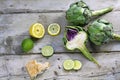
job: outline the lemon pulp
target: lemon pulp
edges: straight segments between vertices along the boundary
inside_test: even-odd
[[[44,35],[45,34],[45,30],[43,25],[39,23],[36,23],[32,25],[29,30],[30,35],[35,38],[42,38]]]
[[[59,34],[60,32],[60,25],[56,23],[53,23],[49,25],[48,28],[48,33],[53,36],[55,36]]]

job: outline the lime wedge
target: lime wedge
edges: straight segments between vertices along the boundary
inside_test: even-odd
[[[54,51],[53,47],[51,46],[44,46],[42,49],[42,55],[46,57],[49,57],[53,55]]]
[[[65,70],[72,70],[74,67],[74,61],[70,59],[67,59],[69,60],[65,60],[63,63],[63,66]]]
[[[82,65],[82,63],[78,60],[74,60],[74,68],[72,69],[77,70],[81,69]]]
[[[45,33],[44,26],[43,25],[39,23],[36,23],[32,25],[29,30],[30,35],[35,38],[42,38],[43,37]]]
[[[60,32],[60,25],[56,23],[53,23],[49,25],[48,28],[48,33],[53,36],[55,36],[59,34]]]

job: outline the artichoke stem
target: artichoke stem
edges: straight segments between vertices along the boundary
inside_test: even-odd
[[[118,40],[120,40],[120,35],[113,33],[112,35],[113,39]]]
[[[95,17],[98,16],[102,15],[109,12],[113,10],[113,7],[108,7],[100,10],[94,11],[92,13],[93,18],[95,15]]]
[[[79,49],[87,59],[88,59],[96,64],[97,64],[98,67],[100,67],[100,65],[94,57],[93,57],[84,44],[79,48]]]

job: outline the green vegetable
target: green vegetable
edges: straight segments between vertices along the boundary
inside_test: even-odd
[[[111,40],[113,39],[118,40],[120,40],[120,35],[114,33],[113,31],[113,27],[111,23],[104,19],[99,19],[95,21],[88,27],[88,31],[89,37],[91,41],[92,42],[96,45],[101,45],[105,43],[107,43]]]
[[[82,1],[78,1],[78,2],[71,4],[70,7],[66,12],[66,18],[68,21],[68,22],[73,24],[74,25],[84,26],[85,25],[89,22],[90,22],[90,21],[92,17],[96,17],[104,14],[113,10],[113,8],[112,7],[108,7],[100,10],[94,11],[90,10],[86,3],[85,3]]]
[[[65,47],[69,50],[73,50],[77,49],[81,51],[85,57],[89,59],[91,61],[92,61],[98,65],[99,65],[95,58],[93,57],[92,56],[89,52],[85,45],[86,39],[87,41],[87,35],[85,31],[84,32],[80,26],[67,26],[65,30],[65,31],[63,39]]]
[[[63,63],[63,66],[65,70],[72,70],[74,67],[74,61],[70,59],[67,59],[69,60],[65,60]]]
[[[42,49],[42,55],[46,57],[49,57],[53,55],[54,51],[53,47],[51,46],[44,46]]]

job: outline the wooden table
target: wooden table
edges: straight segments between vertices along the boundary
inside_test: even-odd
[[[67,50],[63,47],[62,37],[63,37],[64,28],[67,24],[67,22],[65,18],[65,12],[69,7],[69,5],[78,0],[23,0],[0,0],[0,80],[30,80],[30,78],[27,72],[26,73],[25,65],[28,61],[32,60],[36,60],[42,62],[46,62],[46,61],[50,62],[51,66],[48,70],[37,78],[36,80],[120,80],[120,42],[118,41],[111,41],[110,43],[100,46],[90,46],[89,43],[87,44],[88,48],[92,54],[98,61],[101,65],[101,68],[98,68],[95,64],[91,62],[81,55],[81,53],[77,51],[73,52],[71,52]],[[24,38],[29,38],[29,31],[28,33],[29,28],[32,24],[38,22],[44,24],[45,30],[50,23],[59,23],[61,26],[61,31],[60,35],[54,37],[49,35],[48,34],[46,29],[46,32],[44,38],[35,41],[35,45],[33,49],[33,50],[28,53],[26,53],[22,52],[21,47],[21,43]],[[115,33],[116,33],[120,34],[120,0],[84,0],[90,7],[92,10],[96,10],[110,6],[111,6],[115,7],[113,11],[100,17],[101,18],[107,19],[109,21],[113,23]],[[83,65],[81,70],[77,71],[65,71],[62,66],[63,61],[67,59],[77,59],[81,61]],[[54,55],[48,59],[42,56],[41,53],[41,48],[46,45],[50,45],[54,47],[55,51]]]

